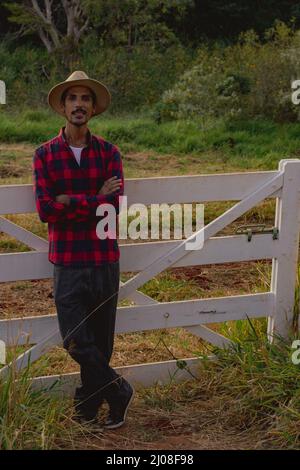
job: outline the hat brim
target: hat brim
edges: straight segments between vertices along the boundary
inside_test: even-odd
[[[107,88],[100,82],[96,80],[87,78],[89,79],[81,79],[69,81],[62,82],[52,88],[48,94],[48,103],[52,109],[60,115],[65,116],[61,104],[61,98],[64,91],[71,87],[78,86],[82,86],[90,88],[94,92],[96,97],[96,101],[95,110],[94,116],[98,115],[102,113],[109,107],[111,100],[111,96]]]

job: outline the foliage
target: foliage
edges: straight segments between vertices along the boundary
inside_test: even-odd
[[[211,116],[217,117],[224,116],[236,116],[240,113],[241,103],[241,95],[248,94],[250,90],[249,81],[247,77],[229,71],[224,57],[218,49],[211,51],[203,47],[198,53],[197,62],[190,70],[187,70],[179,81],[172,89],[168,90],[164,93],[162,98],[161,113],[161,118],[179,118],[177,119],[201,117],[204,118]]]
[[[56,54],[66,68],[72,68],[74,60],[76,60],[78,51],[78,45],[83,35],[86,33],[89,21],[81,5],[81,0],[42,0],[38,1],[34,0],[21,0],[17,1],[8,1],[4,4],[10,13],[8,20],[13,23],[20,25],[19,36],[36,35],[47,50],[49,54]]]
[[[266,0],[262,2],[258,0],[233,0],[229,2],[225,0],[148,0],[144,2],[133,0],[80,0],[81,5],[85,4],[89,8],[90,26],[90,32],[96,28],[99,37],[105,36],[109,42],[113,36],[117,45],[120,45],[118,35],[125,45],[129,36],[135,41],[135,24],[137,27],[139,39],[145,38],[143,29],[149,30],[155,28],[155,24],[163,25],[185,45],[195,47],[200,45],[205,38],[216,39],[226,42],[235,40],[242,31],[253,29],[261,35],[273,24],[275,19],[287,22],[293,17],[297,28],[300,23],[300,11],[299,4],[292,0]],[[3,7],[0,18],[0,36],[14,33],[17,25],[8,21],[8,11]],[[5,3],[24,3],[25,0],[5,0]],[[143,23],[143,19],[151,9],[150,21]],[[136,5],[145,3],[145,14]],[[131,37],[129,33],[130,25],[133,25]],[[61,0],[52,0],[57,5]],[[23,42],[21,38],[18,46]],[[153,10],[156,16],[152,16]]]
[[[22,373],[17,373],[15,369],[15,358],[13,356],[13,366],[6,380],[0,380],[0,450],[29,450],[37,449],[44,450],[53,448],[54,443],[60,439],[70,439],[72,432],[66,429],[66,415],[71,415],[69,402],[60,400],[58,397],[53,397],[50,393],[43,390],[35,391],[31,388],[32,382],[30,375],[31,371],[29,365]]]
[[[173,85],[176,79],[182,72],[190,60],[191,52],[178,45],[173,45],[162,51],[146,46],[137,46],[130,54],[122,47],[116,48],[100,47],[96,37],[90,36],[85,40],[80,48],[80,57],[75,65],[76,69],[83,69],[92,77],[97,78],[108,86],[112,94],[111,112],[120,112],[120,110],[132,111],[151,105],[157,101],[165,89]],[[46,100],[49,89],[57,83],[64,80],[68,74],[66,70],[61,67],[54,56],[48,56],[47,52],[26,46],[13,49],[4,44],[0,48],[0,78],[6,82],[7,94],[7,105],[10,109],[23,108],[35,106],[47,106]]]
[[[299,448],[300,444],[299,437],[300,400],[299,387],[299,365],[293,364],[292,359],[293,348],[291,347],[294,339],[293,335],[287,340],[277,337],[271,345],[267,340],[266,329],[266,322],[247,320],[224,325],[224,333],[229,335],[235,342],[233,347],[223,350],[217,348],[213,349],[217,360],[211,366],[208,362],[205,367],[210,376],[214,372],[212,387],[215,393],[226,396],[227,404],[230,403],[231,413],[231,425],[239,425],[240,429],[250,428],[254,423],[257,428],[268,429],[264,444],[287,448]]]
[[[159,47],[165,47],[179,41],[172,30],[167,24],[165,18],[169,12],[175,20],[183,20],[188,7],[192,7],[195,0],[122,0],[122,2],[117,2],[114,0],[84,0],[83,3],[93,26],[105,44],[111,47],[124,46],[130,49],[136,45],[147,44],[153,46],[159,44]]]
[[[265,36],[266,42],[261,42],[254,31],[249,31],[241,35],[237,44],[228,47],[200,48],[194,64],[190,69],[185,72],[175,86],[164,93],[161,101],[158,105],[160,109],[159,119],[173,119],[192,118],[196,116],[235,117],[242,116],[246,117],[263,116],[279,121],[295,121],[298,117],[298,112],[291,102],[291,80],[298,73],[300,64],[299,45],[300,37],[289,27],[281,22],[276,22],[273,27],[266,32]]]

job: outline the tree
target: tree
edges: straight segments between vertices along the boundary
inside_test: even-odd
[[[171,14],[174,20],[183,18],[188,8],[191,8],[194,4],[194,0],[124,0],[120,1],[112,0],[83,0],[82,2],[87,13],[93,25],[107,45],[114,46],[125,46],[130,50],[135,46],[139,44],[150,44],[155,45],[159,43],[164,45],[178,40],[172,29],[166,24],[165,17]]]
[[[294,0],[204,0],[195,0],[193,8],[188,11],[188,15],[176,26],[172,16],[167,18],[167,24],[174,26],[173,29],[183,43],[197,45],[204,39],[217,39],[230,42],[236,40],[242,31],[254,29],[262,38],[265,30],[271,27],[276,19],[286,22],[290,21],[292,17],[295,19],[295,26],[300,27],[300,8],[299,3]]]
[[[21,26],[20,33],[22,35],[36,33],[46,48],[49,53],[61,51],[66,63],[70,63],[74,58],[81,38],[88,28],[89,20],[85,13],[80,0],[20,0],[7,2],[5,5],[10,12],[8,20]]]

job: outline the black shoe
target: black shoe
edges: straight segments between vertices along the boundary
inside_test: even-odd
[[[90,421],[97,416],[98,411],[104,401],[103,397],[98,393],[92,393],[88,394],[83,392],[83,387],[79,387],[81,388],[76,388],[75,392],[74,401],[73,401],[76,414],[79,420],[82,419],[88,421]]]
[[[99,432],[103,431],[103,425],[101,425],[97,418],[98,417],[92,417],[94,418],[87,417],[77,414],[76,413],[74,417],[73,418],[74,421],[91,432]]]
[[[125,422],[128,409],[133,400],[135,392],[134,388],[126,381],[123,378],[121,387],[112,400],[109,401],[110,410],[109,415],[104,425],[104,429],[115,429],[121,427]]]

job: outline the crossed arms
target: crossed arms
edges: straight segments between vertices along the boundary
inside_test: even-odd
[[[121,157],[118,151],[115,151],[112,158],[109,162],[107,170],[108,178],[96,195],[76,194],[55,194],[52,181],[48,173],[47,166],[42,158],[35,152],[33,163],[34,177],[34,189],[37,211],[42,222],[53,223],[68,221],[81,222],[96,216],[96,210],[99,205],[104,204],[112,204],[115,208],[117,215],[119,212],[119,197],[124,193],[124,181]]]

